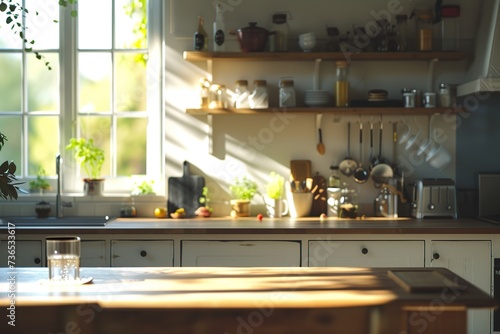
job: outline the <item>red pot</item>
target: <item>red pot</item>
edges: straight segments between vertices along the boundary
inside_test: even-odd
[[[275,34],[275,32],[269,32],[266,28],[258,27],[256,22],[250,22],[248,27],[245,27],[237,30],[237,32],[231,31],[230,33],[237,36],[240,46],[242,52],[260,52],[265,51],[269,35]]]

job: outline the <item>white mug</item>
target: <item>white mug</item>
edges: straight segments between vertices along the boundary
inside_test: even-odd
[[[306,217],[310,215],[311,208],[312,206],[313,196],[312,192],[290,192],[288,194],[289,206],[290,216],[294,218],[301,217]]]
[[[284,199],[274,199],[266,197],[265,200],[267,211],[268,216],[272,218],[280,218],[288,213],[288,202]]]

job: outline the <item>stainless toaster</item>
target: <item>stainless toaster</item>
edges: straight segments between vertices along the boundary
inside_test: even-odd
[[[415,182],[412,186],[412,216],[416,218],[437,217],[450,217],[456,219],[457,217],[456,190],[454,181],[450,179],[423,179]]]

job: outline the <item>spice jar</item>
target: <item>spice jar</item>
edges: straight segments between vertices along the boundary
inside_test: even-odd
[[[270,30],[275,33],[269,36],[269,51],[274,52],[279,52],[288,51],[288,43],[289,29],[287,21],[287,13],[276,13],[272,15],[272,24]]]
[[[344,184],[340,196],[339,200],[338,209],[338,218],[356,218],[358,214],[358,200],[356,191],[353,189],[349,189],[345,183]]]
[[[218,109],[227,108],[226,87],[223,85],[213,84],[210,86],[210,90],[209,101],[210,99],[209,108],[212,109]]]
[[[250,108],[249,102],[249,98],[250,92],[248,88],[248,81],[246,80],[237,80],[236,83],[235,90],[235,94],[233,95],[233,99],[235,108],[241,109],[244,108]]]
[[[349,106],[349,82],[347,76],[348,63],[345,61],[337,61],[336,64],[337,68],[336,73],[335,95],[336,103],[336,107],[345,107]]]
[[[444,83],[441,83],[439,89],[439,106],[444,108],[451,107],[451,100],[450,89],[448,85]]]
[[[296,105],[296,101],[294,85],[294,81],[292,80],[283,80],[280,82],[279,97],[279,106],[282,107],[295,107]]]
[[[432,9],[417,9],[416,12],[416,20],[417,46],[417,50],[422,51],[433,51],[433,30]]]
[[[249,97],[249,104],[251,109],[267,109],[269,106],[268,99],[267,84],[266,80],[255,80],[254,83],[254,89],[250,96]]]

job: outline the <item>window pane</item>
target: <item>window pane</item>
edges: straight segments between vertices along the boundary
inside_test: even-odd
[[[11,116],[0,116],[0,132],[4,134],[7,138],[5,144],[0,152],[0,160],[2,164],[5,160],[14,161],[17,167],[17,170],[15,174],[17,176],[21,175],[21,145],[22,147],[20,132],[21,134],[21,117]]]
[[[36,50],[45,49],[59,49],[59,24],[53,20],[59,21],[59,6],[57,1],[49,0],[26,0],[26,8],[28,8],[29,12],[26,16],[26,34],[28,41],[36,40],[32,47]]]
[[[23,43],[20,37],[19,33],[12,33],[11,28],[16,22],[9,24],[9,25],[5,23],[8,17],[6,13],[8,11],[2,12],[0,10],[0,19],[2,32],[0,35],[0,48],[11,49],[17,49],[21,50],[23,47]],[[15,28],[17,29],[13,30],[19,32],[19,29]]]
[[[115,45],[116,48],[135,49],[143,49],[147,47],[147,0],[116,0],[115,5],[115,15],[116,21],[115,32],[116,30]]]
[[[135,174],[146,174],[146,141],[147,119],[143,118],[119,118],[117,122],[117,176],[129,176]]]
[[[58,117],[54,116],[35,116],[28,118],[28,175],[32,176],[36,176],[39,166],[43,167],[48,175],[56,175],[55,164],[55,158],[59,150],[59,133],[58,128],[59,124]]]
[[[107,176],[112,175],[111,170],[111,149],[110,145],[111,127],[111,121],[109,117],[104,117],[80,116],[80,134],[81,138],[93,139],[96,146],[104,150],[105,154],[105,162],[103,166],[102,172],[102,176]]]
[[[110,98],[111,90],[111,55],[107,53],[80,53],[79,58],[79,88],[80,96],[79,95],[80,108],[79,113],[92,112],[109,112],[111,109],[111,102]]]
[[[78,2],[79,38],[79,49],[110,49],[112,45],[111,41],[112,25],[112,0],[87,0]]]
[[[19,54],[0,54],[0,71],[1,75],[0,86],[1,95],[0,102],[0,111],[21,111],[21,55]],[[1,35],[8,35],[10,34],[0,34]]]
[[[28,112],[39,111],[53,111],[58,112],[59,108],[59,78],[58,54],[43,54],[44,58],[43,61],[36,58],[35,54],[28,54],[27,74],[28,82]],[[46,61],[50,63],[52,70],[48,69],[45,64]]]
[[[144,64],[137,61],[138,54],[118,54],[116,57],[116,107],[117,111],[146,111],[146,95],[147,91],[146,82],[146,73]]]

